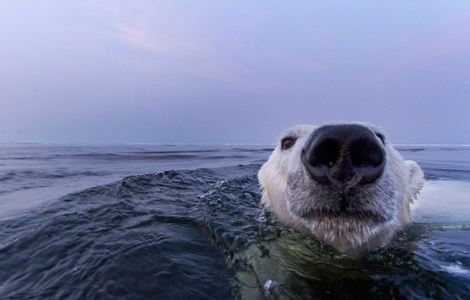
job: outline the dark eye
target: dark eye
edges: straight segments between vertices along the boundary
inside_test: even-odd
[[[382,142],[383,143],[385,144],[385,138],[383,134],[375,132],[377,133],[375,133],[376,135]]]
[[[296,140],[296,138],[294,137],[286,137],[281,140],[281,148],[282,150],[286,150],[290,148],[295,144]]]

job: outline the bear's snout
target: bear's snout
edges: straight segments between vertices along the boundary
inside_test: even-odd
[[[385,166],[386,159],[382,137],[378,135],[368,128],[357,124],[344,124],[340,125],[327,125],[320,127],[313,132],[306,143],[301,153],[301,159],[306,169],[313,179],[321,184],[331,185],[341,193],[345,195],[351,188],[361,185],[371,183],[378,179],[383,173]]]

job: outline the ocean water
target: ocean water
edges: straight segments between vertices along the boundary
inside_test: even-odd
[[[271,151],[271,147],[254,146],[76,145],[0,144],[0,299],[287,299],[361,298],[396,299],[470,299],[470,146],[398,146],[404,158],[416,160],[424,170],[428,182],[413,208],[413,223],[400,233],[387,248],[374,251],[354,260],[339,253],[327,245],[282,226],[273,218],[261,218],[260,195],[256,173]]]

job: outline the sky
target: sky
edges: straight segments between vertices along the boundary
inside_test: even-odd
[[[0,1],[0,142],[128,143],[275,144],[283,131],[296,124],[316,124],[347,121],[371,122],[384,129],[392,143],[470,144],[470,2],[466,0],[326,1],[208,1],[204,0],[152,1],[6,1]]]

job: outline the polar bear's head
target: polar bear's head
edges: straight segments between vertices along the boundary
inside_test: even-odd
[[[404,161],[400,154],[394,149],[381,130],[371,125],[358,123],[319,126],[301,125],[293,128],[285,133],[269,158],[259,171],[258,176],[263,191],[262,202],[276,213],[281,221],[329,243],[337,249],[352,255],[386,244],[396,231],[410,221],[410,204],[423,186],[424,178],[420,168],[414,161]]]

